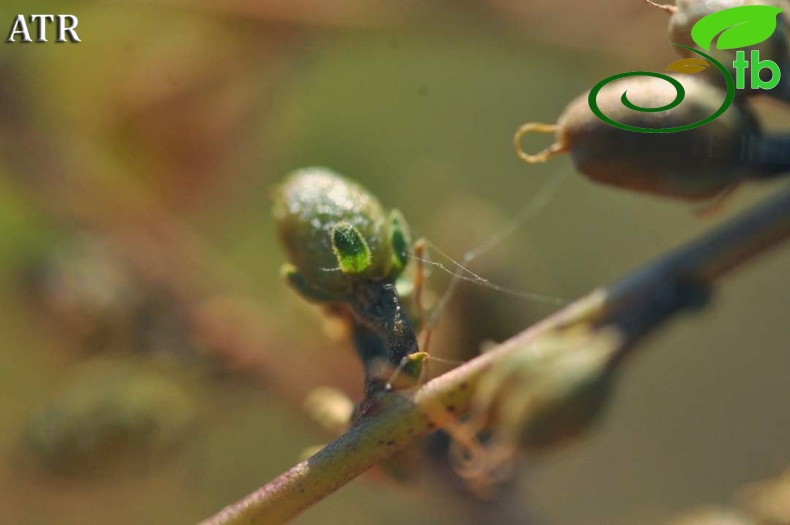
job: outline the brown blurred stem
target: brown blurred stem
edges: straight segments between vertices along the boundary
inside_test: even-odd
[[[459,415],[469,410],[476,383],[491,365],[524,345],[560,328],[580,323],[617,326],[626,336],[628,349],[668,319],[681,311],[704,307],[711,285],[724,275],[790,236],[790,191],[786,191],[737,218],[633,273],[610,287],[598,289],[490,351],[431,381],[409,396],[395,392],[382,395],[379,401],[381,410],[363,419],[346,433],[319,452],[204,522],[208,525],[273,524],[286,522],[376,464],[441,426],[449,424]]]

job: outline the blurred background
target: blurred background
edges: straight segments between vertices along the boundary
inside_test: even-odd
[[[284,261],[270,216],[272,188],[293,168],[324,165],[361,182],[390,207],[400,208],[416,232],[456,259],[503,229],[552,178],[564,179],[544,209],[496,248],[470,265],[477,274],[507,288],[571,300],[630,271],[766,197],[782,184],[743,187],[717,213],[700,219],[689,205],[598,186],[575,174],[568,158],[530,167],[517,160],[511,143],[514,130],[525,121],[554,122],[566,104],[605,76],[631,70],[662,71],[675,57],[666,37],[666,15],[637,0],[527,2],[510,0],[337,0],[210,0],[38,1],[5,0],[0,7],[0,29],[9,32],[16,14],[70,14],[78,16],[80,44],[56,44],[53,26],[46,44],[0,44],[0,524],[194,523],[248,493],[297,462],[304,449],[331,440],[302,410],[303,399],[317,386],[332,386],[359,400],[363,376],[350,348],[320,311],[284,287],[277,272]],[[398,481],[381,469],[363,476],[300,516],[295,523],[401,524],[410,523],[661,524],[698,505],[725,504],[747,483],[779,475],[790,462],[789,250],[780,248],[722,285],[710,311],[672,324],[629,364],[607,417],[586,440],[521,465],[517,477],[495,501],[477,502],[455,480],[434,443]],[[452,360],[473,357],[485,341],[503,341],[558,307],[464,283],[441,318],[430,352]],[[757,101],[766,127],[787,130],[788,109],[767,101]],[[427,286],[441,296],[450,276],[435,268]],[[546,144],[541,136],[525,146],[535,152]],[[435,249],[430,257],[450,266]]]

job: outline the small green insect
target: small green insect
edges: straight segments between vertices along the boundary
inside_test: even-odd
[[[413,280],[405,271],[415,249],[405,220],[398,210],[386,211],[377,199],[361,186],[325,168],[312,167],[299,170],[289,175],[276,192],[273,212],[281,241],[287,252],[290,262],[284,266],[282,272],[288,283],[307,300],[332,306],[334,311],[346,312],[352,321],[354,342],[366,369],[366,393],[387,390],[394,372],[398,371],[413,384],[418,380],[428,354],[419,351],[413,324],[404,308],[404,302],[397,289],[413,291],[419,297],[422,280],[422,271],[416,271]]]

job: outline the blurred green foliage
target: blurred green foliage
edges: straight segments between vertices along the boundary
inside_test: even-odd
[[[545,210],[472,267],[481,275],[510,288],[570,299],[607,282],[754,203],[777,186],[741,190],[715,218],[699,220],[686,205],[599,187],[571,174],[568,160],[538,167],[522,165],[511,149],[512,132],[525,120],[552,122],[569,100],[613,72],[664,65],[664,20],[647,15],[624,0],[606,4],[569,0],[556,5],[580,15],[561,27],[547,6],[517,8],[505,1],[342,3],[331,9],[307,2],[163,2],[4,2],[0,10],[0,30],[18,13],[70,13],[78,16],[81,44],[0,44],[0,81],[5,87],[0,104],[23,116],[0,123],[0,263],[0,447],[10,459],[0,466],[0,523],[191,523],[207,516],[293,465],[302,449],[325,439],[302,415],[297,401],[319,380],[358,395],[362,379],[349,350],[323,333],[320,316],[281,284],[277,270],[285,258],[276,243],[270,213],[270,190],[289,170],[308,165],[326,165],[368,186],[386,206],[402,210],[412,228],[456,258],[504,227],[550,177],[569,176]],[[787,250],[771,255],[724,286],[712,313],[684,322],[655,339],[625,377],[606,422],[589,440],[528,469],[500,506],[479,506],[456,494],[435,463],[427,464],[419,481],[403,487],[372,473],[305,513],[296,523],[400,523],[517,522],[530,512],[557,524],[659,523],[678,510],[703,501],[723,501],[741,484],[776,473],[787,464],[790,427],[787,385],[790,291]],[[21,429],[86,357],[85,343],[33,302],[23,282],[26,265],[84,230],[96,235],[133,261],[131,275],[147,293],[163,282],[164,308],[175,308],[174,329],[197,362],[182,364],[204,379],[199,412],[201,427],[182,440],[171,458],[134,473],[65,481],[18,472],[11,459]],[[540,318],[554,308],[466,284],[443,318],[432,352],[442,356],[470,355],[484,339],[503,339]],[[223,373],[212,372],[211,345],[259,332],[264,346],[250,345],[248,355],[215,358],[226,365]],[[566,35],[595,23],[600,39],[557,42],[554,30]],[[278,377],[249,382],[244,373],[268,359]],[[612,51],[627,32],[642,35],[630,55]],[[449,276],[435,269],[429,287],[440,294]],[[204,329],[195,311],[221,321]]]

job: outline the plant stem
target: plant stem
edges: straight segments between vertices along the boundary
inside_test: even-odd
[[[493,363],[508,356],[512,351],[552,331],[578,323],[615,324],[625,332],[630,347],[673,315],[690,307],[704,307],[695,291],[705,290],[722,276],[790,236],[790,191],[786,191],[737,218],[621,280],[608,288],[598,289],[488,352],[429,382],[411,395],[395,392],[382,394],[378,400],[381,409],[367,417],[324,449],[203,523],[207,525],[275,524],[284,523],[384,459],[439,427],[453,423],[455,418],[469,409],[477,382]]]

